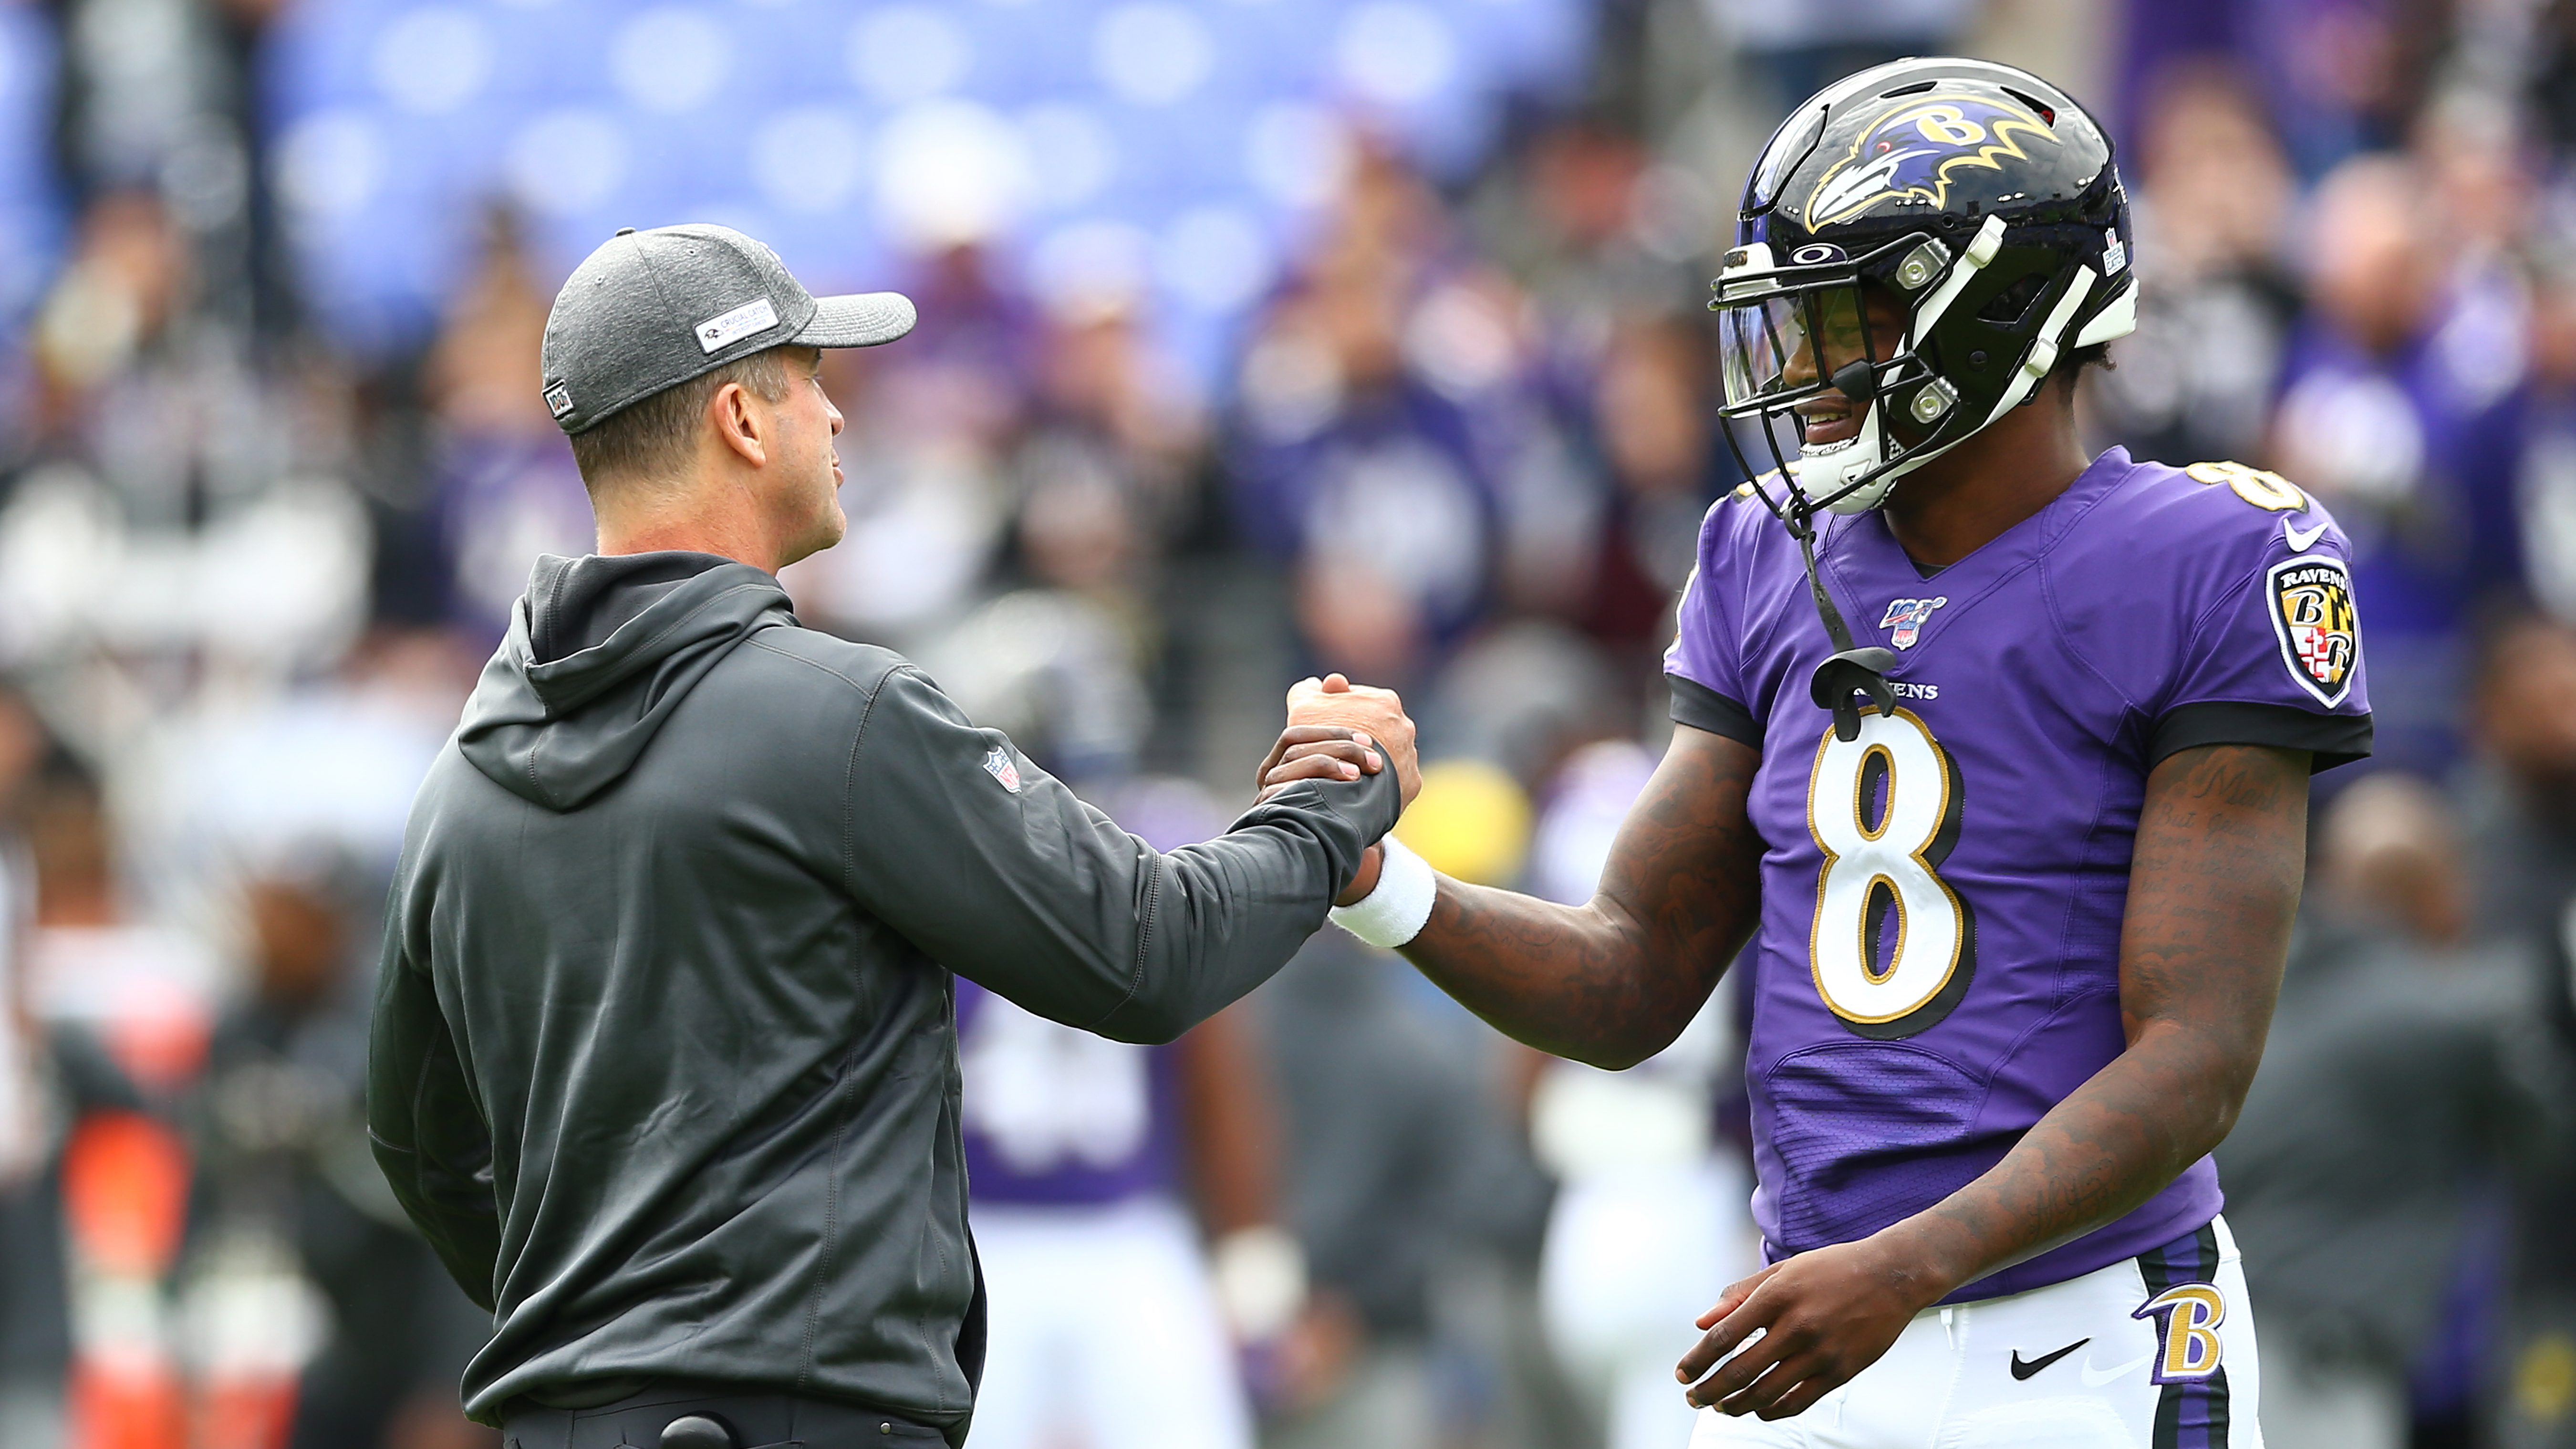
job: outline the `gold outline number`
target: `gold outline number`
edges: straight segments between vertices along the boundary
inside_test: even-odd
[[[2312,505],[2303,490],[2276,473],[2231,461],[2193,463],[2182,470],[2186,476],[2201,484],[2213,486],[2224,484],[2245,501],[2259,508],[2277,512],[2294,512],[2308,509]]]
[[[1810,832],[1823,856],[1810,938],[1810,971],[1822,1003],[1860,1034],[1880,1039],[1912,1035],[1942,1019],[1963,994],[1974,967],[1974,913],[1937,871],[1955,841],[1963,801],[1956,766],[1920,716],[1902,707],[1892,715],[1864,714],[1860,736],[1846,743],[1826,728],[1811,771],[1807,813]],[[1891,900],[1897,933],[1884,970],[1878,969],[1871,937],[1871,906],[1883,885]],[[1873,827],[1864,793],[1873,778],[1871,761],[1879,761],[1885,803]]]

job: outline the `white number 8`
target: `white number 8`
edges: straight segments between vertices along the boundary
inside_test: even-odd
[[[1915,1035],[1942,1020],[1965,994],[1975,967],[1974,913],[1935,871],[1956,841],[1964,797],[1955,764],[1918,716],[1903,708],[1891,715],[1863,712],[1860,734],[1848,743],[1826,728],[1811,777],[1808,808],[1809,829],[1824,854],[1811,937],[1811,969],[1823,1002],[1858,1035],[1878,1040]],[[1884,929],[1893,916],[1893,943]]]

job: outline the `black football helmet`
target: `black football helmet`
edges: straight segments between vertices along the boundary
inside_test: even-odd
[[[1736,241],[1713,285],[1729,420],[1753,422],[1773,467],[1742,459],[1758,493],[1812,555],[1812,516],[1819,510],[1853,513],[1880,506],[1901,478],[2029,399],[2066,354],[2128,334],[2136,325],[2129,210],[2108,137],[2078,103],[2050,83],[2006,64],[1946,57],[1902,59],[1849,76],[1801,104],[1769,139],[1747,182]],[[1857,650],[1821,586],[1815,596],[1839,653],[1817,676],[1817,699],[1857,732],[1850,696],[1856,689],[1894,707],[1880,673],[1894,661],[1883,649]],[[1857,431],[1839,440],[1811,444],[1796,405],[1831,389],[1847,396],[1860,415]],[[1869,290],[1902,309],[1900,335],[1872,338]],[[1781,450],[1788,429],[1803,445],[1794,459]]]

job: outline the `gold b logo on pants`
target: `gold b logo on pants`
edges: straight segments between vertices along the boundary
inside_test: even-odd
[[[2222,1341],[2216,1331],[2227,1315],[2223,1296],[2213,1284],[2187,1283],[2166,1290],[2132,1313],[2134,1318],[2156,1317],[2161,1344],[2152,1378],[2159,1384],[2200,1380],[2213,1375],[2221,1365]]]

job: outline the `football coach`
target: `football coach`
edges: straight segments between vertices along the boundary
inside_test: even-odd
[[[1159,854],[1074,797],[897,655],[799,626],[776,571],[840,539],[838,414],[817,378],[822,349],[892,343],[914,325],[913,304],[893,293],[813,298],[762,243],[718,226],[620,232],[575,270],[555,300],[542,341],[545,400],[571,442],[597,517],[597,555],[539,559],[508,630],[417,797],[393,889],[372,1033],[367,1112],[375,1152],[400,1201],[496,1328],[464,1377],[466,1409],[519,1449],[963,1443],[982,1355],[984,1298],[967,1222],[952,971],[1048,1018],[1129,1042],[1167,1041],[1264,981],[1319,927],[1415,784],[1410,724],[1391,706],[1368,734],[1326,725],[1288,730],[1274,752],[1305,775],[1264,796],[1217,841]]]

